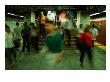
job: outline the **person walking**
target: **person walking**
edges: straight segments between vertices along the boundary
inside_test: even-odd
[[[56,26],[52,21],[47,21],[45,28],[45,29],[47,33],[47,34],[44,39],[45,46],[40,52],[46,55],[47,61],[50,66],[51,64],[53,68],[56,64],[58,64],[62,61],[64,49],[63,51],[64,48],[63,39],[62,35],[63,36],[61,33],[62,32],[60,32],[54,29],[56,29],[55,25]]]
[[[28,27],[26,21],[24,24],[24,27],[21,32],[21,37],[22,35],[23,41],[22,52],[24,52],[26,47],[27,49],[27,51],[30,52],[30,28]]]
[[[15,63],[16,59],[16,53],[15,46],[13,40],[14,42],[14,35],[11,31],[9,26],[5,24],[5,62],[6,60],[5,64],[6,62],[6,67],[9,66],[13,65],[13,59]]]
[[[34,49],[36,49],[37,53],[39,50],[38,44],[39,42],[39,34],[38,30],[36,26],[34,26],[34,23],[31,23],[32,28],[31,31],[30,35],[31,37],[31,44]]]
[[[22,40],[21,34],[22,28],[20,27],[18,22],[16,22],[16,27],[14,29],[15,43],[15,47],[18,48],[20,48],[21,44],[21,38]]]
[[[95,25],[93,23],[92,28],[92,33],[93,39],[92,37],[93,43],[93,47],[96,41],[96,39],[98,35],[98,30],[97,30]]]
[[[65,35],[68,37],[68,44],[69,48],[71,45],[70,41],[71,43],[71,32],[73,28],[72,22],[70,16],[66,21],[64,25],[64,31]]]
[[[83,67],[84,67],[84,64],[83,64],[85,53],[87,53],[90,64],[92,67],[92,62],[93,64],[92,59],[93,61],[92,52],[92,39],[91,28],[89,24],[85,29],[83,34],[81,34],[79,38],[80,44],[80,66]]]

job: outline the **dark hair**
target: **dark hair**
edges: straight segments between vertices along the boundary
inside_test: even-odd
[[[17,21],[16,23],[17,27],[19,24]]]
[[[5,29],[10,29],[8,25],[6,23],[5,25]]]
[[[24,22],[24,27],[27,27],[27,22]]]
[[[85,32],[89,32],[89,29],[91,29],[91,26],[89,25],[88,24],[84,31]]]
[[[83,28],[83,24],[80,24],[80,28]]]
[[[92,26],[92,28],[95,28],[96,27],[94,23]]]
[[[31,21],[30,25],[34,26],[34,23],[32,22]]]

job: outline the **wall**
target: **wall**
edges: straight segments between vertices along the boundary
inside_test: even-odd
[[[81,14],[80,24],[83,24],[84,28],[86,25],[90,25],[90,18],[89,14],[84,14],[86,13],[82,14],[84,13]]]
[[[24,24],[23,20],[19,20],[19,21],[16,19],[14,19],[10,18],[12,19],[6,18],[5,20],[5,24],[7,24],[10,28],[13,33],[15,26],[16,28],[16,22],[19,22],[19,25],[22,29],[23,25],[23,22]]]
[[[97,25],[100,23],[102,24],[102,27],[101,31],[97,31],[99,32],[99,34],[97,38],[97,42],[99,42],[101,44],[106,45],[106,18],[104,17],[102,18],[92,19],[91,21],[91,25],[93,23]]]

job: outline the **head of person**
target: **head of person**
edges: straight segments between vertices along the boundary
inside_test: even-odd
[[[95,28],[96,27],[95,24],[92,24],[92,28]]]
[[[83,27],[83,24],[80,24],[80,29],[84,28]]]
[[[24,22],[24,27],[27,27],[27,22]]]
[[[91,26],[89,25],[87,25],[84,31],[84,32],[91,33]]]
[[[16,26],[19,26],[19,24],[20,23],[16,22]]]
[[[49,21],[47,20],[45,25],[45,29],[47,33],[49,33],[55,30],[56,29],[56,25],[53,21]]]
[[[6,23],[5,25],[5,32],[10,33],[11,32],[9,27]]]

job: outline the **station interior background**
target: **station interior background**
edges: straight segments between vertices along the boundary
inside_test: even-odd
[[[58,21],[57,16],[68,13],[72,18],[74,24],[73,24],[75,28],[78,28],[80,23],[85,25],[88,24],[96,24],[97,27],[101,27],[102,28],[98,30],[99,34],[97,37],[97,42],[95,43],[95,47],[94,51],[95,57],[94,59],[95,63],[95,68],[93,69],[99,70],[97,69],[105,70],[106,68],[106,6],[104,5],[69,5],[53,5],[55,6],[49,5],[6,5],[5,8],[5,23],[11,28],[12,32],[13,30],[16,26],[16,22],[18,22],[20,23],[20,27],[23,27],[23,24],[25,20],[29,25],[32,21],[37,27],[38,25],[38,17],[40,13],[41,12],[43,11],[45,16],[49,16],[48,15],[50,11],[54,11],[54,18],[56,23]],[[75,51],[76,48],[75,43],[75,37],[74,39],[75,32],[73,32],[72,35],[73,36],[72,39],[73,41],[71,42],[72,46],[70,49],[68,46],[65,46],[65,53],[63,61],[62,60],[61,64],[57,65],[56,68],[49,67],[47,64],[46,65],[44,59],[36,53],[33,50],[30,55],[26,55],[26,53],[18,52],[17,58],[18,56],[18,62],[16,62],[14,66],[11,68],[5,68],[8,69],[28,70],[35,69],[59,69],[63,70],[64,69],[68,70],[68,69],[72,70],[73,69],[77,70],[82,69],[79,65],[79,57],[77,53]],[[88,64],[87,61],[88,60],[84,60],[86,61],[86,68],[84,69],[91,69]],[[42,41],[42,39],[39,43],[39,47],[41,47],[44,45]],[[41,60],[44,61],[44,62],[41,66],[40,62]],[[65,45],[67,45],[66,42]],[[51,17],[50,18],[51,20]]]

